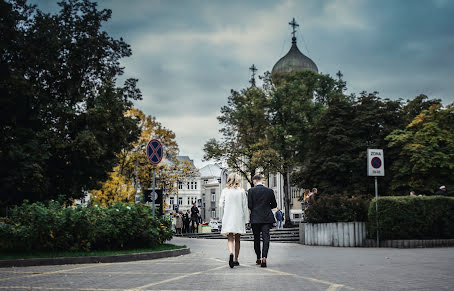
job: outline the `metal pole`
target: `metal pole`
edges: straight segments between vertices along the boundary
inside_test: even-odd
[[[155,217],[155,197],[157,196],[155,190],[155,167],[152,167],[153,176],[152,183],[152,213],[153,221]]]
[[[378,189],[377,176],[375,176],[375,189],[376,207],[376,231],[377,239],[376,237],[377,243],[377,247],[379,247],[379,232],[378,215]]]

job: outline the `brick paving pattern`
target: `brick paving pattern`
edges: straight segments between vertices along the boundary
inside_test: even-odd
[[[339,248],[306,246],[290,243],[271,243],[267,269],[255,265],[255,258],[252,242],[243,242],[239,260],[241,265],[232,269],[228,267],[227,261],[228,257],[226,240],[207,240],[184,238],[175,238],[172,243],[186,245],[191,248],[191,255],[153,260],[117,263],[7,268],[0,268],[0,290],[225,290],[325,290],[329,291],[342,290],[454,290],[454,248],[412,249]]]

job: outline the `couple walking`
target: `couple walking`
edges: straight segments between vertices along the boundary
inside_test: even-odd
[[[250,209],[250,222],[254,237],[254,249],[257,256],[256,264],[266,268],[266,263],[268,252],[270,239],[270,235],[269,231],[275,221],[272,209],[277,207],[274,191],[264,186],[260,174],[253,177],[254,188],[249,189],[247,196],[244,190],[240,188],[240,178],[237,174],[233,173],[228,176],[226,187],[221,194],[220,203],[220,207],[225,209],[222,220],[223,225],[221,233],[228,237],[228,247],[230,255],[229,262],[229,267],[239,266],[238,258],[240,250],[240,235],[246,233],[245,225],[249,222],[249,213],[248,209]],[[260,235],[263,239],[263,248],[260,247]]]

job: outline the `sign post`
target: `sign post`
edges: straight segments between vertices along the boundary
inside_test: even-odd
[[[377,176],[384,176],[384,159],[383,150],[381,149],[368,149],[367,151],[368,163],[368,176],[374,176],[375,180],[375,187],[376,209],[376,222],[377,234],[376,232],[377,238],[377,247],[379,247],[379,233],[378,226],[379,228],[378,221],[378,187]]]
[[[153,218],[154,220],[155,212],[155,200],[156,200],[158,196],[155,190],[155,165],[159,164],[162,160],[164,151],[163,152],[163,147],[160,141],[156,139],[153,139],[148,142],[147,149],[147,156],[150,163],[154,165],[152,168],[152,191],[151,195],[152,205],[152,212]]]

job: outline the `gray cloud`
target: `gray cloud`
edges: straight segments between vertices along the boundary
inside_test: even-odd
[[[217,137],[219,126],[216,119],[221,106],[225,104],[231,89],[240,89],[248,86],[249,73],[248,68],[253,62],[258,68],[260,74],[271,69],[275,62],[287,52],[291,44],[289,22],[294,16],[301,26],[297,36],[300,50],[314,60],[321,72],[333,75],[340,69],[343,73],[350,93],[357,93],[363,90],[380,92],[381,97],[395,99],[400,98],[407,99],[423,93],[432,98],[441,98],[445,104],[454,102],[454,96],[450,87],[454,73],[454,19],[454,2],[446,0],[422,1],[364,1],[360,0],[260,1],[192,1],[104,0],[99,2],[100,7],[113,9],[112,19],[104,27],[114,37],[123,37],[133,48],[133,56],[121,62],[125,67],[125,77],[137,77],[145,99],[135,105],[147,114],[155,116],[167,127],[175,131],[182,154],[191,156],[200,167],[203,145],[209,137]],[[34,0],[43,10],[55,11],[54,1]]]

